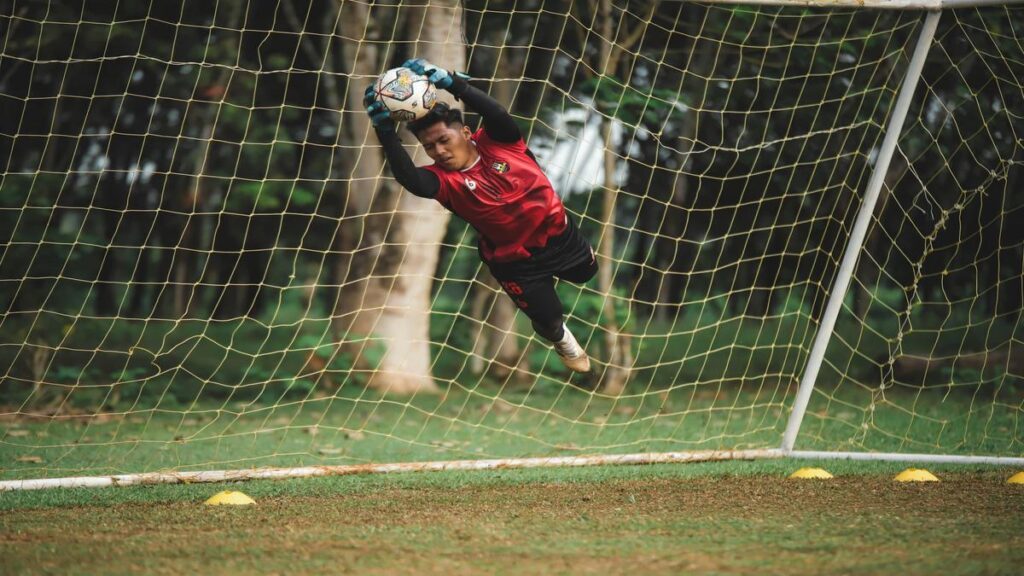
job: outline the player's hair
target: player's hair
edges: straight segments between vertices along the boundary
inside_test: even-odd
[[[462,111],[458,109],[449,107],[449,105],[443,102],[438,102],[433,107],[425,116],[417,120],[409,122],[407,126],[412,133],[417,136],[422,132],[434,125],[443,121],[448,126],[454,124],[465,125]]]

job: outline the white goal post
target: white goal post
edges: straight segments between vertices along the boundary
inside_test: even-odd
[[[396,2],[276,3],[272,11],[244,0],[217,0],[207,10],[182,2],[107,9],[16,5],[0,20],[0,331],[0,491],[380,473],[794,458],[1024,465],[1024,86],[1024,0],[731,0],[564,3],[434,0],[421,7]],[[588,284],[557,283],[568,323],[595,360],[593,375],[570,376],[480,263],[472,230],[433,201],[410,196],[395,184],[361,106],[362,90],[377,74],[415,54],[470,74],[510,111],[570,213],[594,245],[601,273]]]

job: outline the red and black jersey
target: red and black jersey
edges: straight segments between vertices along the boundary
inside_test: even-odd
[[[471,136],[479,156],[473,165],[460,171],[447,171],[435,164],[423,167],[437,175],[440,182],[439,190],[434,198],[449,210],[466,221],[475,228],[480,236],[480,252],[485,260],[491,262],[511,262],[531,257],[531,249],[545,248],[549,239],[566,230],[567,222],[564,207],[548,179],[530,153],[522,139],[512,143],[500,142],[492,139],[482,127]]]

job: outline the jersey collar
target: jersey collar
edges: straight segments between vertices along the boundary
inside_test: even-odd
[[[479,153],[478,154],[477,159],[470,165],[469,166],[465,168],[460,170],[460,172],[466,172],[470,170],[477,165],[480,161],[481,157]]]

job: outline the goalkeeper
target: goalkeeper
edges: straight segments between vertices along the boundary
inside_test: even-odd
[[[564,364],[575,372],[589,372],[590,359],[563,322],[563,306],[554,288],[554,277],[580,284],[593,278],[598,268],[591,246],[578,229],[527,146],[514,119],[496,100],[468,84],[466,77],[446,71],[420,58],[407,61],[402,65],[427,78],[437,87],[446,90],[482,116],[482,128],[473,132],[465,125],[461,111],[438,102],[426,116],[407,125],[435,164],[417,168],[400,143],[395,126],[383,104],[376,100],[372,86],[367,89],[364,102],[395,179],[413,195],[435,200],[468,223],[477,231],[479,255],[508,295],[531,320],[536,333],[551,342]]]

